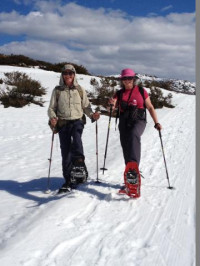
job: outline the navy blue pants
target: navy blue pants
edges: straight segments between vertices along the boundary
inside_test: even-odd
[[[141,155],[141,136],[143,133],[145,129],[146,125],[146,121],[144,120],[137,120],[132,127],[127,127],[127,122],[124,116],[120,116],[119,122],[120,140],[123,152],[124,160],[125,160],[125,164],[132,161],[136,161],[139,166]]]
[[[84,126],[82,120],[74,120],[76,121],[71,121],[62,127],[59,132],[60,145],[62,158],[62,165],[63,175],[66,181],[66,183],[70,184],[70,174],[73,161],[74,162],[78,159],[85,159],[84,154],[82,140],[82,134]]]

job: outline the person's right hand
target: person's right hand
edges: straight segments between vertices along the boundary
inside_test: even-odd
[[[116,99],[112,98],[110,98],[108,102],[109,105],[111,105],[115,106],[116,102]]]
[[[108,100],[107,112],[108,110],[109,112],[112,105],[112,112],[116,111],[115,110],[115,106],[116,106],[117,99],[111,98]]]
[[[100,112],[95,112],[94,114],[93,112],[92,118],[95,122],[96,121],[100,118]]]
[[[58,118],[57,120],[57,118],[53,118],[49,121],[51,122],[51,126],[54,127],[56,126]]]

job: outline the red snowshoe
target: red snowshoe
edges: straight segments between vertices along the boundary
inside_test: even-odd
[[[140,197],[140,190],[141,182],[141,178],[138,166],[139,165],[135,162],[128,162],[125,169],[124,176],[125,189],[120,189],[119,192],[121,194],[126,194],[130,197],[132,198],[136,198]]]

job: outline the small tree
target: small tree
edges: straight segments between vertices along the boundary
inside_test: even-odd
[[[161,108],[165,106],[166,107],[172,108],[174,107],[171,103],[172,95],[170,92],[166,98],[165,96],[164,98],[163,93],[160,88],[152,87],[154,88],[150,88],[150,93],[149,95],[152,103],[155,109],[157,108]]]
[[[94,78],[91,78],[90,83],[92,86],[97,86],[98,85],[98,81]]]
[[[92,103],[92,104],[103,107],[102,111],[101,109],[102,114],[103,112],[106,116],[108,112],[104,111],[107,107],[109,98],[112,97],[115,92],[115,88],[113,86],[113,81],[109,79],[111,78],[106,77],[108,78],[102,78],[101,77],[100,82],[94,82],[97,80],[92,79],[90,83],[94,86],[94,91],[93,95],[90,95],[90,100]]]
[[[45,89],[41,86],[40,82],[33,80],[24,73],[16,72],[12,72],[8,73],[5,73],[6,78],[4,79],[4,83],[8,85],[5,90],[0,89],[0,100],[4,106],[5,107],[10,107],[8,106],[17,107],[22,107],[28,104],[33,103],[38,105],[43,106],[44,101],[42,100],[41,96],[45,95],[46,93]]]
[[[151,88],[155,87],[162,88],[166,90],[171,90],[169,91],[173,90],[173,82],[171,80],[167,80],[163,81],[164,80],[157,81],[159,80],[154,80],[148,81],[150,80],[145,80],[144,82],[144,86],[147,88]]]

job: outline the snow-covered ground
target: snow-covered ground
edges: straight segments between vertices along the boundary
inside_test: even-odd
[[[108,170],[103,174],[99,171],[100,184],[96,184],[96,146],[95,123],[91,123],[88,118],[83,135],[83,140],[87,166],[89,171],[88,185],[83,185],[68,196],[57,197],[52,194],[44,194],[47,184],[51,138],[52,134],[48,126],[47,110],[52,89],[58,84],[60,74],[36,69],[6,66],[0,66],[0,78],[3,78],[3,72],[21,71],[40,81],[47,90],[45,108],[33,105],[18,109],[14,108],[4,108],[0,105],[1,120],[0,127],[0,193],[1,197],[0,212],[0,266],[122,266],[195,266],[195,96],[173,93],[173,103],[177,107],[172,109],[164,108],[157,111],[160,123],[163,125],[162,136],[168,169],[170,182],[176,190],[169,190],[166,175],[159,136],[149,115],[146,130],[142,137],[142,156],[140,168],[144,177],[142,178],[141,195],[140,199],[131,199],[124,195],[118,195],[118,190],[123,181],[124,162],[119,141],[119,132],[115,130],[115,122],[112,118],[106,163]],[[55,135],[50,184],[52,192],[57,190],[63,183],[58,135]],[[104,155],[108,123],[108,117],[102,116],[98,122],[99,144],[99,167],[103,166]],[[90,91],[89,76],[79,75],[79,83]]]

